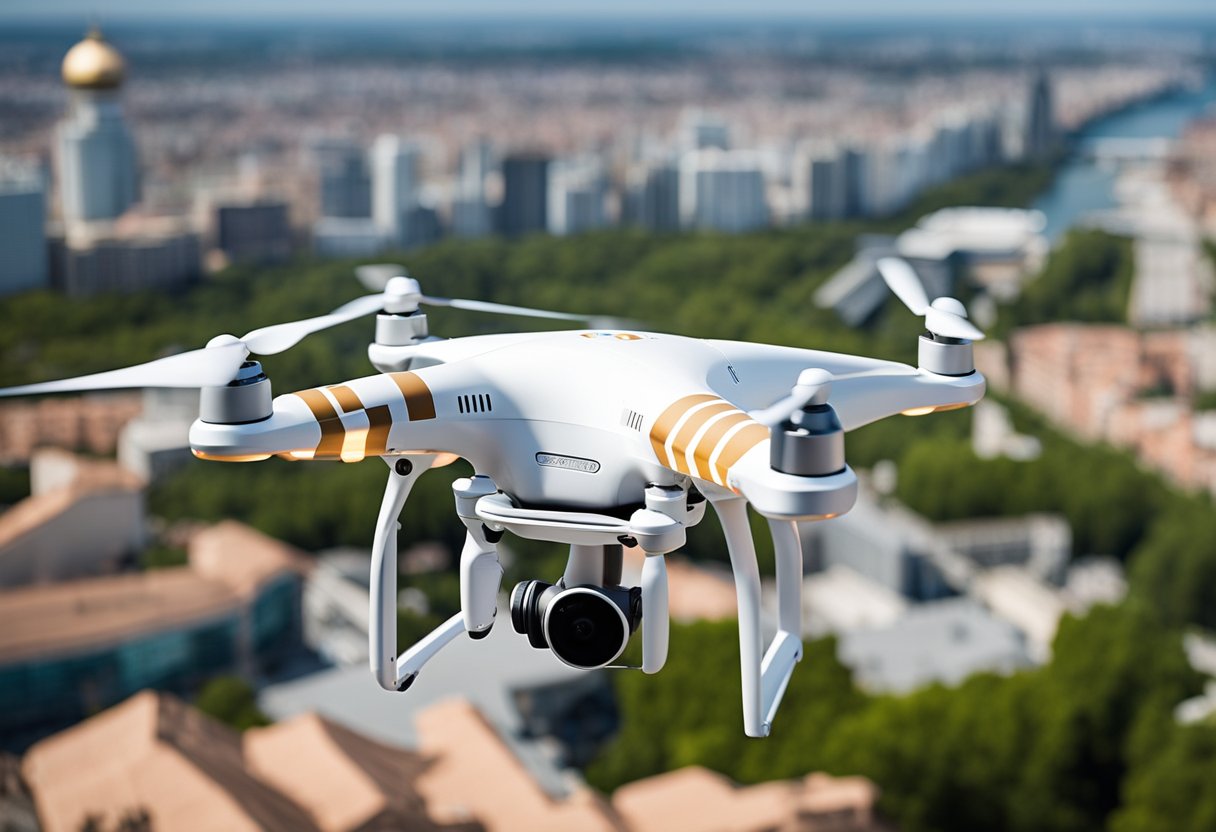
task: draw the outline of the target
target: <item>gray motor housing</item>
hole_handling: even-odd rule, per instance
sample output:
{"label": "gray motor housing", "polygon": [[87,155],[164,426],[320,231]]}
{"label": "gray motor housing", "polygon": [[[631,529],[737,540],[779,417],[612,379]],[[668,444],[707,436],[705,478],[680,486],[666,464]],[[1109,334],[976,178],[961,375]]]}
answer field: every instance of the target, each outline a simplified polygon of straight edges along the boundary
{"label": "gray motor housing", "polygon": [[837,474],[845,470],[844,433],[842,425],[831,404],[809,404],[792,414],[790,418],[772,431],[770,443],[770,464],[773,469],[790,475],[819,477]]}

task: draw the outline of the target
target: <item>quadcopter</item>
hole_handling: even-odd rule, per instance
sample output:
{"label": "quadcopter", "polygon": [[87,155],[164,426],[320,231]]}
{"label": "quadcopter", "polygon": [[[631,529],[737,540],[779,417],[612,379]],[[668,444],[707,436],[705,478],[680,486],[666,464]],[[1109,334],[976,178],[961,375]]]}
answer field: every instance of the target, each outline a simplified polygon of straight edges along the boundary
{"label": "quadcopter", "polygon": [[[510,625],[535,648],[549,650],[566,665],[585,670],[614,666],[640,628],[642,673],[656,674],[667,661],[669,625],[666,555],[677,551],[711,505],[724,531],[737,595],[744,732],[753,737],[767,736],[794,668],[803,655],[801,616],[802,552],[797,523],[835,518],[854,506],[858,479],[846,462],[844,433],[894,414],[918,415],[974,405],[985,393],[985,379],[975,370],[972,343],[984,337],[955,298],[929,300],[915,271],[901,259],[885,258],[877,265],[888,286],[926,325],[918,343],[918,366],[858,356],[754,343],[700,339],[632,329],[595,328],[438,339],[430,335],[424,306],[588,322],[584,316],[478,301],[429,297],[403,269],[386,265],[360,267],[360,278],[376,291],[318,317],[260,328],[240,338],[222,334],[200,349],[109,372],[0,390],[0,396],[136,387],[200,387],[200,414],[189,430],[189,445],[198,459],[249,463],[274,456],[294,460],[384,460],[390,469],[374,536],[370,588],[369,654],[372,673],[385,690],[406,691],[429,660],[461,634],[483,639],[495,623],[502,576],[497,546],[505,533],[570,546],[564,574],[555,582],[524,580],[510,592]],[[457,516],[468,532],[459,559],[460,611],[401,654],[397,644],[397,520],[413,485],[424,472],[465,458],[476,473],[453,483]],[[270,380],[255,357],[281,353],[312,333],[375,313],[375,337],[367,352],[378,374],[272,397]],[[776,550],[776,634],[765,644],[760,577],[746,506],[767,519]],[[621,586],[624,546],[644,552],[639,586]]]}

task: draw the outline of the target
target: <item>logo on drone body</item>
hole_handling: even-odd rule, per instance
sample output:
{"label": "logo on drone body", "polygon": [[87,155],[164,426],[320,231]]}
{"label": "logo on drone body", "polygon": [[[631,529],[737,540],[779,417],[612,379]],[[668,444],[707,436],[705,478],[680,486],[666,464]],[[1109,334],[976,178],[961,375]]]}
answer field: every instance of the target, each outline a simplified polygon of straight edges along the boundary
{"label": "logo on drone body", "polygon": [[601,466],[599,462],[591,459],[538,452],[535,456],[537,464],[543,467],[551,467],[593,474],[598,472]]}
{"label": "logo on drone body", "polygon": [[581,337],[587,339],[611,338],[619,341],[635,341],[642,340],[642,336],[634,333],[624,332],[615,332],[593,331],[591,332],[585,332],[580,334]]}

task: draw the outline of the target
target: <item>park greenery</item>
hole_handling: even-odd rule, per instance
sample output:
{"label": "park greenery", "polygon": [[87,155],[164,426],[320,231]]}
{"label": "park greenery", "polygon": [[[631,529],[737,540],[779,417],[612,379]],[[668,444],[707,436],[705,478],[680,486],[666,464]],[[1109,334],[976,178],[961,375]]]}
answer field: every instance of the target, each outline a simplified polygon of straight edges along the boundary
{"label": "park greenery", "polygon": [[[1052,429],[1033,413],[1009,402],[1018,429],[1041,437],[1044,453],[1035,461],[978,460],[969,445],[970,412],[890,419],[848,434],[848,459],[859,468],[889,458],[898,466],[897,497],[933,521],[1045,511],[1063,514],[1073,527],[1075,554],[1111,555],[1128,564],[1131,590],[1126,602],[1062,622],[1049,665],[1004,677],[981,673],[955,688],[933,686],[905,696],[875,695],[857,689],[830,638],[808,643],[771,738],[761,742],[744,738],[739,719],[738,647],[733,621],[674,627],[669,665],[659,676],[615,675],[623,730],[586,772],[602,790],[687,763],[706,765],[747,783],[817,771],[871,776],[883,789],[881,809],[905,830],[1195,830],[1216,828],[1216,724],[1176,725],[1173,706],[1203,686],[1182,655],[1180,635],[1186,627],[1216,628],[1216,519],[1210,499],[1170,489],[1119,449],[1082,444]],[[617,316],[680,334],[761,341],[914,361],[919,322],[892,298],[863,328],[850,329],[811,301],[815,289],[851,257],[858,232],[896,232],[929,210],[958,204],[1025,205],[1048,181],[1046,167],[984,171],[926,195],[900,216],[876,223],[825,224],[740,235],[688,234],[665,236],[618,229],[570,238],[451,240],[399,257],[430,293]],[[358,293],[350,262],[301,261],[271,270],[236,266],[187,291],[73,299],[39,291],[8,299],[0,310],[0,385],[108,369],[203,344],[214,335],[322,313]],[[312,552],[343,545],[369,546],[386,473],[383,463],[294,463],[274,459],[254,465],[195,463],[150,490],[150,509],[166,521],[235,518]],[[1098,232],[1074,232],[1058,248],[1019,301],[1001,310],[998,331],[1050,320],[1123,321],[1132,262],[1129,242]],[[309,338],[294,349],[263,361],[278,393],[368,375],[369,321],[358,321]],[[460,462],[421,478],[402,518],[401,547],[435,540],[458,552],[464,529],[454,518],[450,482],[470,471]],[[431,609],[401,613],[401,640],[413,639],[459,607],[455,576],[403,575],[401,583],[424,591]],[[563,563],[558,548],[510,538],[507,586],[524,577],[557,578]],[[536,323],[436,309],[429,313],[432,333],[454,335],[536,328]],[[204,690],[198,704],[231,724],[257,724],[247,698],[230,680]],[[690,534],[686,554],[696,559],[725,560],[725,547],[712,514]],[[0,476],[0,504],[22,488],[22,474]],[[767,534],[756,517],[762,569],[773,570]],[[167,548],[148,559],[148,567],[175,562],[181,554]]]}
{"label": "park greenery", "polygon": [[219,676],[210,680],[203,686],[193,704],[202,712],[239,731],[270,724],[270,720],[258,708],[256,700],[256,691],[246,680],[238,676]]}

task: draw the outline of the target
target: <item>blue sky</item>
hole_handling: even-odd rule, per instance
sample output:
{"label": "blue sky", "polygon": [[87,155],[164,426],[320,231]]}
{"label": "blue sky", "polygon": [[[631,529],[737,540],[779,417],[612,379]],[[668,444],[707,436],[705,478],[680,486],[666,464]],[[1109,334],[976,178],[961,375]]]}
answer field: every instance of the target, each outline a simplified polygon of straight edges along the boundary
{"label": "blue sky", "polygon": [[448,0],[421,2],[414,0],[0,0],[0,19],[97,18],[104,20],[193,18],[224,20],[315,17],[327,17],[357,22],[359,18],[448,19],[470,15],[519,18],[677,18],[681,17],[802,18],[810,21],[867,18],[948,18],[982,20],[986,18],[1014,17],[1030,19],[1077,18],[1113,21],[1130,18],[1216,18],[1216,0],[1022,0],[997,4],[974,0],[853,0],[847,4],[810,2],[803,0],[666,0],[657,3],[652,0]]}

